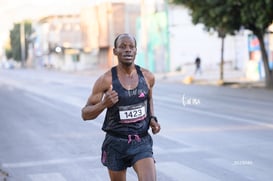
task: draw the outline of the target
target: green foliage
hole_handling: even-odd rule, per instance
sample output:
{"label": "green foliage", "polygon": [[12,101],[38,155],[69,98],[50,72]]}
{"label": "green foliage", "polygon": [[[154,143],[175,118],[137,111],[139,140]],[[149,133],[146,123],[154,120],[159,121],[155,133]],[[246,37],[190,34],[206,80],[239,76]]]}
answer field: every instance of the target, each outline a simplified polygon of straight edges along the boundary
{"label": "green foliage", "polygon": [[20,36],[20,24],[15,24],[13,28],[10,32],[10,40],[11,46],[12,58],[15,60],[21,60],[21,53]]}
{"label": "green foliage", "polygon": [[12,57],[12,50],[8,48],[7,49],[6,47],[5,52],[7,59],[11,59]]}
{"label": "green foliage", "polygon": [[264,33],[268,26],[272,23],[273,17],[273,0],[172,0],[173,3],[181,4],[185,6],[190,9],[193,23],[195,24],[200,23],[204,24],[208,30],[214,30],[219,32],[219,30],[224,31],[225,34],[233,34],[241,28],[252,30],[255,34],[259,31]]}
{"label": "green foliage", "polygon": [[262,58],[264,64],[266,79],[266,87],[273,89],[273,71],[269,68],[268,55],[266,51],[264,40],[264,36],[267,32],[268,27],[272,24],[273,16],[273,0],[171,0],[172,3],[182,4],[190,10],[192,18],[192,22],[196,24],[200,23],[205,25],[205,26],[208,31],[212,30],[217,31],[220,37],[224,38],[227,33],[232,35],[242,28],[250,30],[258,37],[260,43]]}
{"label": "green foliage", "polygon": [[[10,30],[10,39],[11,53],[11,57],[9,57],[15,59],[13,60],[21,61],[22,57],[21,52],[20,32],[20,23],[16,23],[13,28],[14,29]],[[25,58],[27,58],[28,47],[28,43],[27,38],[31,33],[31,23],[27,21],[24,22],[25,36],[24,34],[25,42]]]}

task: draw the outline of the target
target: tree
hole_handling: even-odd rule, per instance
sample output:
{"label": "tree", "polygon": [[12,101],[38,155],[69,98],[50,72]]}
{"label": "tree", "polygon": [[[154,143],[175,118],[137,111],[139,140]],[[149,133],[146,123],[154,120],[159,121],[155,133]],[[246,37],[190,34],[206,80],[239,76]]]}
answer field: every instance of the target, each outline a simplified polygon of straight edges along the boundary
{"label": "tree", "polygon": [[[22,59],[21,44],[20,37],[21,39],[20,27],[20,23],[15,23],[12,30],[10,30],[10,44],[11,50],[10,48],[11,54],[13,56],[9,57],[12,58],[17,61],[21,61]],[[25,59],[27,59],[28,45],[27,37],[29,37],[31,33],[31,23],[27,21],[25,21],[24,23],[23,21],[24,27],[24,33],[23,37],[25,40]],[[6,54],[10,52],[6,51]]]}
{"label": "tree", "polygon": [[5,52],[6,57],[8,60],[12,58],[12,52],[10,42],[10,40],[8,40],[5,44],[4,46]]}
{"label": "tree", "polygon": [[225,35],[229,34],[233,35],[241,29],[244,28],[252,31],[255,36],[259,39],[263,63],[265,71],[265,82],[267,88],[273,89],[273,75],[272,71],[269,66],[269,59],[266,50],[265,46],[264,37],[268,31],[268,26],[272,24],[273,16],[273,0],[201,0],[174,0],[171,2],[183,5],[191,10],[192,22],[195,24],[201,23],[205,25],[206,29],[209,31],[215,31],[219,34],[222,39],[224,39]]}

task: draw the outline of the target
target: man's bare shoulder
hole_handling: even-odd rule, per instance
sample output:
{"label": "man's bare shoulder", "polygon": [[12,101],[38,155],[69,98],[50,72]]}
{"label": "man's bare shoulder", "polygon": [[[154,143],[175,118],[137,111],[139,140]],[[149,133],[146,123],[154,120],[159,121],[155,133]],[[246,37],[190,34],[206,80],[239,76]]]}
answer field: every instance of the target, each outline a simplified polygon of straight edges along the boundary
{"label": "man's bare shoulder", "polygon": [[112,82],[112,75],[111,70],[109,70],[107,71],[100,76],[99,77],[96,82],[95,85],[96,87],[100,87],[101,92],[102,91],[106,91],[111,86]]}
{"label": "man's bare shoulder", "polygon": [[150,79],[154,79],[154,74],[147,69],[146,69],[142,67],[141,66],[141,70],[143,74],[145,77],[145,78]]}
{"label": "man's bare shoulder", "polygon": [[112,78],[112,76],[111,69],[107,71],[101,76],[103,80],[107,82],[111,82]]}
{"label": "man's bare shoulder", "polygon": [[152,88],[152,86],[153,86],[155,82],[155,78],[154,74],[147,69],[141,67],[141,70],[146,80]]}

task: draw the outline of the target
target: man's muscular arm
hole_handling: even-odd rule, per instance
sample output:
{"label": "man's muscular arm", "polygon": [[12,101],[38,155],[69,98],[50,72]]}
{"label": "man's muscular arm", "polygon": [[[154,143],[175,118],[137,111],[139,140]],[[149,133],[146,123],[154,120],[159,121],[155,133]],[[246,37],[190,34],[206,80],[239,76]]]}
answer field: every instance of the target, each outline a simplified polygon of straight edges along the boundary
{"label": "man's muscular arm", "polygon": [[[150,114],[151,116],[155,116],[154,110],[153,99],[153,87],[155,83],[155,78],[153,74],[147,70],[145,69],[143,69],[143,74],[145,78],[149,88],[149,96],[150,110]],[[151,119],[150,126],[152,130],[153,134],[155,134],[159,132],[161,128],[159,123],[157,122],[153,119]]]}
{"label": "man's muscular arm", "polygon": [[108,71],[107,73],[103,75],[96,81],[92,91],[92,93],[88,99],[87,103],[82,109],[82,119],[85,120],[91,120],[96,118],[104,109],[113,106],[117,101],[118,103],[118,95],[115,90],[114,92],[112,89],[111,78]]}

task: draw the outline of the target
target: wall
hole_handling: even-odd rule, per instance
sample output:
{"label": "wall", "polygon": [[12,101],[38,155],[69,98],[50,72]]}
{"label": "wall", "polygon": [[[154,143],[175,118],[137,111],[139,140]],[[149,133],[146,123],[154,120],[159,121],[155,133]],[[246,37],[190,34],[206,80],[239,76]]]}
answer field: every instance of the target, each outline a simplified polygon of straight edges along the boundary
{"label": "wall", "polygon": [[[171,63],[170,67],[171,71],[175,71],[177,68],[182,67],[187,70],[188,69],[192,69],[194,61],[197,55],[201,56],[203,69],[217,69],[220,62],[221,56],[221,40],[216,33],[212,34],[205,31],[203,26],[199,24],[197,25],[193,25],[191,20],[191,16],[189,15],[189,11],[181,6],[177,6],[169,5],[169,21],[170,43],[170,55]],[[228,36],[225,38],[224,53],[224,60],[229,62],[233,68],[244,69],[245,63],[248,59],[247,48],[247,34],[241,34],[235,37]]]}

